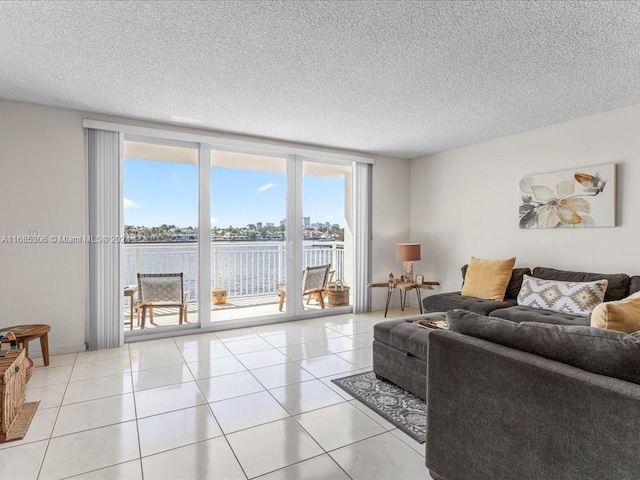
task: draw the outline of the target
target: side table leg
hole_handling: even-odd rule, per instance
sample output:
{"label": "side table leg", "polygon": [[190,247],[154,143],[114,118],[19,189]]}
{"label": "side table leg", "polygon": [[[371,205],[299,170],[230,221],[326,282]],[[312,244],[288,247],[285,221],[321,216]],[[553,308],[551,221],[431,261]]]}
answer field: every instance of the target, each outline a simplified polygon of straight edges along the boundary
{"label": "side table leg", "polygon": [[416,292],[419,306],[420,314],[423,314],[423,307],[421,299],[421,295],[420,288],[415,288]]}
{"label": "side table leg", "polygon": [[46,333],[40,337],[41,348],[43,357],[44,364],[45,366],[49,366],[49,359],[48,338],[48,333]]}
{"label": "side table leg", "polygon": [[388,287],[388,290],[386,302],[384,317],[386,318],[390,301],[391,296],[394,289],[393,287]]}

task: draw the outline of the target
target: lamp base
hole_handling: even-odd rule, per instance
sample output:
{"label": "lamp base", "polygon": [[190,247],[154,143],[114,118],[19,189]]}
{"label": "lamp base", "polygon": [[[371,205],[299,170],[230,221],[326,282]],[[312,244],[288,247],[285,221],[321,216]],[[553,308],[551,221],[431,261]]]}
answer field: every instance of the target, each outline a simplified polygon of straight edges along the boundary
{"label": "lamp base", "polygon": [[413,262],[409,261],[405,261],[404,263],[403,261],[403,274],[402,276],[404,281],[409,282],[413,282]]}

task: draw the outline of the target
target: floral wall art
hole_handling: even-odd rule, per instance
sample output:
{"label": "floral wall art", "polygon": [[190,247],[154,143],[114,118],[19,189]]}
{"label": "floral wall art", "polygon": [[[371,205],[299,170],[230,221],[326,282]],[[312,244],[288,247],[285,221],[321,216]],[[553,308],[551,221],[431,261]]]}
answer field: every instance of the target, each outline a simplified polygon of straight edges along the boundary
{"label": "floral wall art", "polygon": [[607,164],[549,173],[525,176],[520,182],[521,203],[519,209],[519,228],[563,228],[586,227],[608,227],[615,226],[615,164]]}

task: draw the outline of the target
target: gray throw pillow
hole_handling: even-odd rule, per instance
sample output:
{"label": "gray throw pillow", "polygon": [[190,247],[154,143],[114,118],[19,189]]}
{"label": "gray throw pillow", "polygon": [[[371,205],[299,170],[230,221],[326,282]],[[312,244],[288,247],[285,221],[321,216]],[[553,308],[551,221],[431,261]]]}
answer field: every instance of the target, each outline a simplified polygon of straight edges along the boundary
{"label": "gray throw pillow", "polygon": [[590,282],[603,279],[608,280],[608,285],[604,300],[606,302],[615,300],[619,300],[626,297],[633,292],[629,292],[630,282],[630,277],[626,274],[604,274],[561,270],[545,267],[535,267],[531,274],[533,277],[551,280],[555,280],[571,282]]}
{"label": "gray throw pillow", "polygon": [[640,331],[630,335],[625,333],[585,326],[569,325],[559,325],[531,322],[518,323],[494,317],[486,317],[463,310],[452,310],[447,313],[447,321],[450,330],[469,335],[564,363],[595,373],[625,380],[640,385]]}

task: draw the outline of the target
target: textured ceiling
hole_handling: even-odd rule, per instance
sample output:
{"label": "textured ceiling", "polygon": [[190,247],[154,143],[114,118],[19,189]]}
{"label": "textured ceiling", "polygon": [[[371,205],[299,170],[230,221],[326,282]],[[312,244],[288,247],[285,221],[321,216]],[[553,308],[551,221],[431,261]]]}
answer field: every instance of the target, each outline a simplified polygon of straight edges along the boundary
{"label": "textured ceiling", "polygon": [[640,2],[537,2],[533,1],[407,2],[258,2],[58,2],[0,2],[0,98],[10,99],[177,124],[186,119],[198,120],[197,127],[410,158],[640,102]]}

